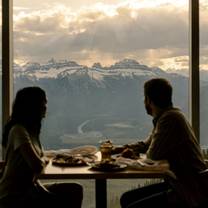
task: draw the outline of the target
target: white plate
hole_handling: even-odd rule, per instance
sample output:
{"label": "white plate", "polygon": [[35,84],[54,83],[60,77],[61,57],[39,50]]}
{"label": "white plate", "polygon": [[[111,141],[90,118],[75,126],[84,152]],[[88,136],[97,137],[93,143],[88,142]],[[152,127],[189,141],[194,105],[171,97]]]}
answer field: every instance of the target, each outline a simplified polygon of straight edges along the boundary
{"label": "white plate", "polygon": [[91,164],[89,165],[91,165],[91,169],[93,170],[104,171],[108,171],[106,172],[113,171],[111,172],[116,171],[120,171],[124,170],[127,166],[126,164],[118,164],[112,165],[114,164],[109,164],[109,167],[106,163],[104,166],[101,162],[96,162]]}

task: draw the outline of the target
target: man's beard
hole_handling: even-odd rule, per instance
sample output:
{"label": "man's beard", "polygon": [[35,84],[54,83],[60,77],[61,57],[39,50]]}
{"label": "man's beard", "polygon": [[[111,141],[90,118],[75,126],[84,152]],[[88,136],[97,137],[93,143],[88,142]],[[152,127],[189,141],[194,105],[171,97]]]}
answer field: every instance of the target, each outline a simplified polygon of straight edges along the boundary
{"label": "man's beard", "polygon": [[145,107],[147,114],[152,115],[152,111],[151,107],[147,104],[146,103]]}

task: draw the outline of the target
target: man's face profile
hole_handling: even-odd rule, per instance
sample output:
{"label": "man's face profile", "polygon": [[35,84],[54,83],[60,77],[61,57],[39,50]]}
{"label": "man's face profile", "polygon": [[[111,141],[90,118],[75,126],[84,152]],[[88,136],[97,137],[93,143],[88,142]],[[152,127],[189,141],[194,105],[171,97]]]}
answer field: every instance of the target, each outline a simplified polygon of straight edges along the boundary
{"label": "man's face profile", "polygon": [[145,95],[144,103],[147,114],[152,115],[152,108],[151,107],[149,98]]}

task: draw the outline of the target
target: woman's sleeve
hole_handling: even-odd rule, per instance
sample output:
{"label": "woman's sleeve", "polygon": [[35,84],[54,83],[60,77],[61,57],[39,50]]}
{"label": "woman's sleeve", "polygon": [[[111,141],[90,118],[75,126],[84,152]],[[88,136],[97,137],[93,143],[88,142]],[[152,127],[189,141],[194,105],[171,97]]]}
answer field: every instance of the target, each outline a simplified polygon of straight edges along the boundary
{"label": "woman's sleeve", "polygon": [[29,134],[28,133],[25,128],[19,125],[15,125],[17,126],[14,126],[11,130],[9,134],[9,141],[13,143],[14,150],[16,150],[21,146],[26,143],[31,143]]}
{"label": "woman's sleeve", "polygon": [[8,139],[12,139],[14,148],[14,151],[18,149],[19,149],[20,152],[22,156],[27,163],[34,172],[35,173],[37,174],[41,172],[45,166],[45,164],[40,155],[38,155],[33,146],[31,142],[30,136],[24,127],[18,126],[14,126],[9,135],[10,138]]}

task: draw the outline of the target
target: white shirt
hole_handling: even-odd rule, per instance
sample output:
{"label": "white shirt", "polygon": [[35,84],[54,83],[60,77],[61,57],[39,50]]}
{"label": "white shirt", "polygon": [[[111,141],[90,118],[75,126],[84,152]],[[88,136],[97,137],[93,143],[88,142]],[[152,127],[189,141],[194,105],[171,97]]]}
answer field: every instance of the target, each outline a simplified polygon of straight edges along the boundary
{"label": "white shirt", "polygon": [[20,147],[26,143],[28,143],[32,145],[37,154],[40,158],[40,162],[43,154],[42,149],[42,148],[38,139],[39,138],[32,137],[28,132],[22,125],[16,124],[11,129],[8,136],[8,141],[6,150],[6,154],[7,160],[3,175],[1,179],[0,180],[0,199],[6,196],[11,195],[20,196],[25,193],[26,193],[33,184],[34,176],[34,171],[31,169],[29,163],[28,165],[28,160],[26,161],[20,151]]}

